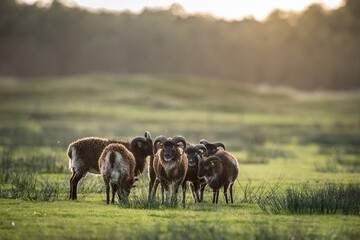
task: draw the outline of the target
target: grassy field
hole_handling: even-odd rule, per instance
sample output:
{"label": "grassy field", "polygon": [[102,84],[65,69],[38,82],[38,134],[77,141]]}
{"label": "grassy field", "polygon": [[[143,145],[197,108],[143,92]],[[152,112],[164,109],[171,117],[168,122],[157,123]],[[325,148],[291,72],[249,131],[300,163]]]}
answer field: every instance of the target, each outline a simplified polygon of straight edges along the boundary
{"label": "grassy field", "polygon": [[[358,239],[360,235],[360,116],[360,92],[315,92],[309,93],[280,88],[270,88],[262,86],[242,85],[224,80],[193,77],[162,75],[116,75],[94,74],[89,75],[24,79],[5,77],[0,79],[0,239],[113,239],[232,239],[236,238],[253,239]],[[194,204],[188,191],[186,207],[162,207],[159,202],[147,203],[147,172],[142,175],[137,186],[130,194],[130,205],[106,205],[104,187],[100,176],[89,175],[80,182],[78,201],[67,201],[70,174],[66,149],[70,142],[86,136],[96,136],[110,138],[130,138],[143,135],[145,131],[150,131],[153,138],[159,135],[171,136],[181,135],[194,144],[204,137],[209,141],[222,141],[240,162],[240,175],[235,186],[235,205],[225,205],[222,193],[219,205],[211,205],[212,192],[207,188],[204,203]],[[270,209],[273,203],[281,203],[279,212]],[[291,202],[296,202],[296,207],[291,209]],[[315,211],[308,210],[318,205]]]}

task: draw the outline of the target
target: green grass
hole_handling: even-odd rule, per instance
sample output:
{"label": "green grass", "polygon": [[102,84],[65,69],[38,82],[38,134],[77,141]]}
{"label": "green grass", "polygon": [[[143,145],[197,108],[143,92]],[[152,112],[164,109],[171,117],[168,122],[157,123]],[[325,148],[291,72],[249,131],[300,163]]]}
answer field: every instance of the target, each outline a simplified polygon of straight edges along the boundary
{"label": "green grass", "polygon": [[[360,143],[360,95],[356,92],[324,92],[308,93],[279,88],[266,88],[236,83],[219,79],[208,79],[190,76],[148,75],[119,75],[93,74],[77,76],[22,79],[3,77],[0,80],[0,239],[115,239],[314,239],[358,239],[360,226],[359,213],[347,215],[339,211],[330,214],[323,212],[280,211],[278,215],[260,208],[257,203],[273,193],[280,197],[289,189],[294,190],[294,194],[306,184],[316,197],[321,191],[315,187],[331,182],[338,186],[359,185]],[[205,203],[194,205],[188,190],[186,207],[163,207],[158,201],[147,203],[147,171],[143,174],[130,196],[129,205],[106,205],[102,179],[90,174],[79,183],[79,201],[67,201],[70,175],[66,147],[73,141],[86,136],[95,136],[113,138],[141,136],[146,130],[151,132],[153,138],[159,135],[173,136],[181,134],[193,144],[204,138],[210,141],[222,141],[240,162],[240,175],[234,187],[235,205],[225,205],[221,192],[219,205],[211,204],[212,191],[207,187],[205,194]]]}

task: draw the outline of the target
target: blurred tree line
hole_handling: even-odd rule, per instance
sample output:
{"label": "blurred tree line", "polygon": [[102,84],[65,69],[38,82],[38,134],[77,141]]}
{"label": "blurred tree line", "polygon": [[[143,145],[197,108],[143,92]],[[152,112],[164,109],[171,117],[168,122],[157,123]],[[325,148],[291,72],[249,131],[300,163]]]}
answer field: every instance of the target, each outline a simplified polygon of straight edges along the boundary
{"label": "blurred tree line", "polygon": [[144,9],[140,15],[129,12],[90,12],[81,8],[70,8],[56,0],[48,7],[40,7],[36,4],[30,5],[20,4],[13,0],[0,0],[0,75],[28,76],[73,74],[91,72],[132,73],[165,73],[190,74],[232,79],[243,82],[283,85],[304,89],[351,89],[360,87],[360,0],[346,0],[343,7],[333,10],[326,10],[320,5],[314,4],[301,13],[294,13],[274,10],[263,23],[250,18],[232,22],[216,19],[210,16],[188,15],[180,5],[172,5],[168,10],[154,9]]}

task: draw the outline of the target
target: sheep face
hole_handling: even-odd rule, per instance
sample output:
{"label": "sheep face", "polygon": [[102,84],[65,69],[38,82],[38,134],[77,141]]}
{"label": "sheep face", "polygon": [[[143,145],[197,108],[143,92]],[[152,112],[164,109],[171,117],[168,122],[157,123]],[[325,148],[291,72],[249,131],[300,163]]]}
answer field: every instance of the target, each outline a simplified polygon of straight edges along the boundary
{"label": "sheep face", "polygon": [[207,151],[206,156],[211,156],[217,153],[219,150],[214,144],[206,144]]}
{"label": "sheep face", "polygon": [[201,160],[199,161],[198,172],[198,178],[201,179],[205,177],[209,177],[215,175],[217,171],[218,165],[220,165],[220,159],[216,157],[211,157],[205,160]]}
{"label": "sheep face", "polygon": [[149,132],[145,132],[145,136],[143,137],[137,137],[132,140],[130,146],[131,149],[134,149],[135,147],[146,155],[152,156],[154,155],[153,150],[153,142],[151,138],[151,136]]}
{"label": "sheep face", "polygon": [[193,149],[186,149],[186,152],[185,150],[188,160],[188,165],[191,167],[197,165],[200,157],[197,152]]}
{"label": "sheep face", "polygon": [[185,151],[186,154],[188,159],[188,165],[191,167],[198,165],[198,162],[201,161],[201,156],[206,153],[206,149],[204,145],[199,144],[193,147],[187,147]]}
{"label": "sheep face", "polygon": [[[183,153],[184,155],[184,150],[186,147],[186,139],[181,136],[175,136],[175,137],[171,139],[171,138],[168,139],[163,136],[159,136],[155,139],[154,146],[154,150],[155,154],[160,148],[161,150],[161,156],[164,161],[168,162],[172,160],[177,158],[179,156],[178,153],[182,155]],[[182,148],[182,151],[178,150],[178,148]]]}
{"label": "sheep face", "polygon": [[166,161],[168,162],[176,158],[177,156],[177,148],[180,148],[180,146],[176,145],[172,142],[170,141],[166,141],[165,143],[159,146],[162,151],[162,158]]}

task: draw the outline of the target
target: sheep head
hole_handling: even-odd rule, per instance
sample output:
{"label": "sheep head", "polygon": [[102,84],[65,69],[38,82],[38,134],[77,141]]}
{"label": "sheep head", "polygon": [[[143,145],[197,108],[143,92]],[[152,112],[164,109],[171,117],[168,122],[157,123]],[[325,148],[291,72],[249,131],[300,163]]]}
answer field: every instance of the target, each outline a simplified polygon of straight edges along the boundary
{"label": "sheep head", "polygon": [[201,144],[199,144],[193,147],[186,147],[185,152],[187,156],[188,160],[188,165],[191,167],[197,165],[200,160],[201,162],[202,156],[202,155],[206,154],[206,152],[207,150],[205,146]]}
{"label": "sheep head", "polygon": [[210,176],[214,175],[215,172],[216,174],[217,169],[216,169],[218,165],[221,165],[221,159],[215,156],[213,156],[204,160],[200,160],[199,162],[198,173],[198,178],[200,179],[205,177],[206,176]]}
{"label": "sheep head", "polygon": [[131,141],[130,145],[130,149],[132,149],[136,146],[141,149],[144,150],[145,153],[150,156],[153,156],[153,141],[152,141],[150,133],[147,130],[144,135],[144,137],[136,137]]}
{"label": "sheep head", "polygon": [[203,144],[206,148],[207,149],[206,156],[208,157],[213,155],[217,152],[219,151],[218,147],[222,147],[226,151],[225,146],[222,142],[210,143],[206,141],[208,140],[203,139],[201,141],[200,139],[200,144]]}
{"label": "sheep head", "polygon": [[[159,149],[163,151],[159,154],[161,154],[162,158],[163,159],[168,162],[174,159],[179,155],[178,152],[179,152],[178,148],[182,148],[182,152],[181,155],[184,154],[184,150],[186,147],[186,141],[184,137],[180,136],[175,136],[175,137],[171,139],[172,138],[167,139],[167,138],[163,136],[159,136],[155,139],[154,144],[154,152],[156,153]],[[183,144],[178,144],[181,143]]]}

